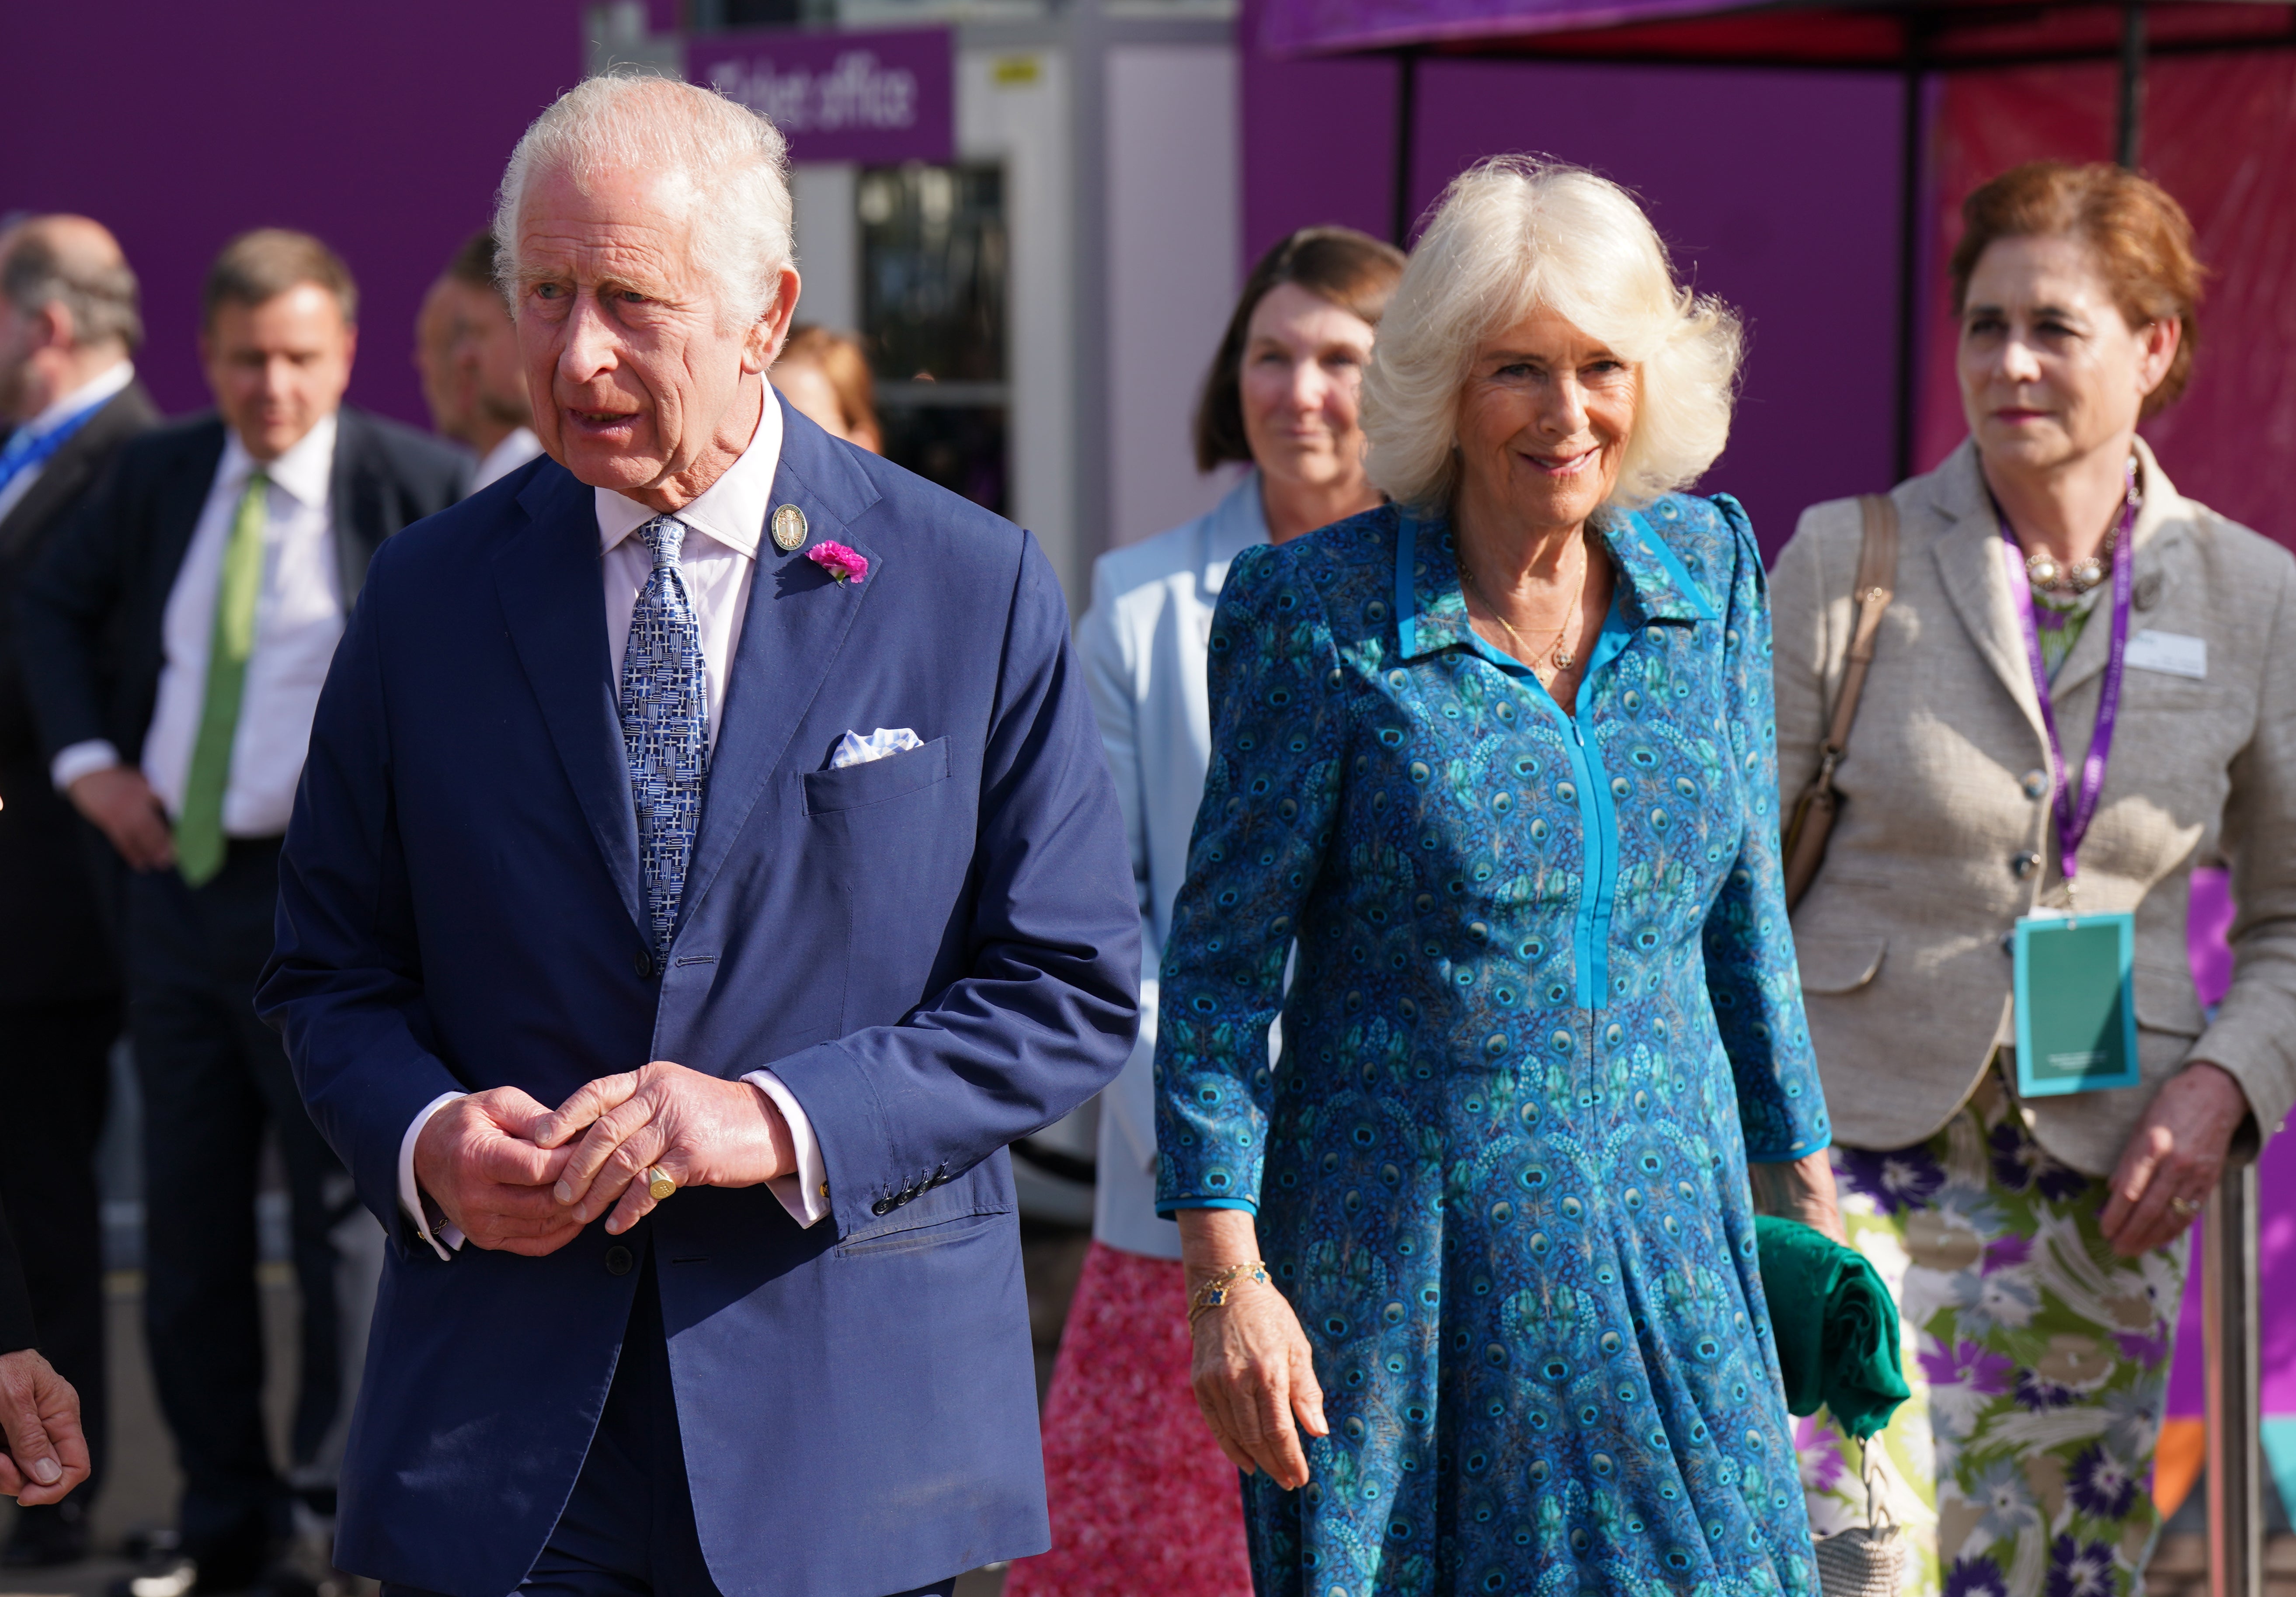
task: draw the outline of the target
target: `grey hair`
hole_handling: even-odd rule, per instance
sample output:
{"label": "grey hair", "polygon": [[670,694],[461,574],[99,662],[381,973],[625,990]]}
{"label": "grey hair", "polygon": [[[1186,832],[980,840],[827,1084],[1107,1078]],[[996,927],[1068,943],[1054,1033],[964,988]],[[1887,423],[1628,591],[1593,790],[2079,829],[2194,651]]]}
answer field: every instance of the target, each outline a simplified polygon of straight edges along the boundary
{"label": "grey hair", "polygon": [[86,347],[117,341],[133,354],[144,341],[138,279],[124,259],[57,246],[34,218],[20,225],[0,267],[0,292],[20,314],[34,315],[52,305],[61,305],[70,316],[76,342]]}
{"label": "grey hair", "polygon": [[709,89],[648,73],[619,72],[590,78],[559,98],[531,125],[512,152],[498,192],[493,222],[497,281],[515,314],[520,297],[519,213],[528,184],[541,172],[562,172],[586,193],[595,176],[608,171],[673,172],[685,180],[692,264],[718,285],[721,309],[729,325],[748,325],[772,309],[781,272],[792,257],[792,203],[788,183],[786,140],[768,119]]}
{"label": "grey hair", "polygon": [[1695,480],[1720,454],[1727,440],[1742,345],[1741,323],[1728,307],[1678,284],[1658,233],[1627,190],[1585,169],[1523,155],[1487,159],[1453,180],[1410,258],[1383,320],[1363,383],[1362,423],[1368,440],[1367,475],[1397,502],[1434,512],[1446,509],[1457,484],[1456,427],[1460,397],[1479,344],[1544,307],[1609,347],[1636,373],[1636,412],[1611,502],[1631,508]]}

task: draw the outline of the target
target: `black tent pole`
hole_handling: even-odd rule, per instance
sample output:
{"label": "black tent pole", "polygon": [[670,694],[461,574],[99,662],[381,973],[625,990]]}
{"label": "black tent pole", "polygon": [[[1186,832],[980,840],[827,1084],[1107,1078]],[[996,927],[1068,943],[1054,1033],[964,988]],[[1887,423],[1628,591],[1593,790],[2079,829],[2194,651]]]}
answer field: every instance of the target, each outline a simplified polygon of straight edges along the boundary
{"label": "black tent pole", "polygon": [[1897,339],[1898,401],[1894,470],[1896,480],[1903,481],[1914,474],[1915,376],[1920,352],[1915,348],[1920,268],[1919,252],[1922,217],[1922,187],[1925,132],[1923,86],[1923,37],[1919,15],[1906,17],[1906,54],[1904,59]]}
{"label": "black tent pole", "polygon": [[1415,94],[1419,50],[1406,46],[1397,53],[1398,77],[1393,139],[1393,160],[1390,227],[1392,239],[1398,249],[1409,249],[1408,229],[1413,219],[1411,202],[1415,135]]}
{"label": "black tent pole", "polygon": [[2143,100],[2146,48],[2144,8],[2140,3],[2124,5],[2120,76],[2117,139],[2118,165],[2133,172],[2138,168],[2141,145]]}

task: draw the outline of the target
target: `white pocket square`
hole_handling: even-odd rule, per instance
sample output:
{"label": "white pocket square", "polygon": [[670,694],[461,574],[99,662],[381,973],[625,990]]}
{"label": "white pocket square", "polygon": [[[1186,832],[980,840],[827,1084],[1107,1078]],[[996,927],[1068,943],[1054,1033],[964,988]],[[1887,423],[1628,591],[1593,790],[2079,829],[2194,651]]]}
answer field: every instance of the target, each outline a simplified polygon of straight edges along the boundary
{"label": "white pocket square", "polygon": [[835,769],[875,760],[923,747],[922,742],[910,728],[880,728],[865,737],[849,730],[843,735],[832,757],[831,768]]}

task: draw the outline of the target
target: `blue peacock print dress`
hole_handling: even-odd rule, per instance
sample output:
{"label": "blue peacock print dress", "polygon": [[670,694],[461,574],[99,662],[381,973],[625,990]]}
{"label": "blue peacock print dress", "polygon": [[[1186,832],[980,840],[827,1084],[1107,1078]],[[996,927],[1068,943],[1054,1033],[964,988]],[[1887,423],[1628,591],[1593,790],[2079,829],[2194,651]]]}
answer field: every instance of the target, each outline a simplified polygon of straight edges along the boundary
{"label": "blue peacock print dress", "polygon": [[[1469,627],[1448,527],[1386,507],[1235,561],[1210,639],[1215,751],[1162,974],[1158,1077],[1159,1208],[1233,1207],[1256,1211],[1262,1252],[1312,1341],[1332,1434],[1308,1445],[1311,1481],[1294,1493],[1248,1477],[1245,1516],[1261,1597],[1611,1593],[1658,1597],[1817,1593],[1808,1526],[1756,1257],[1746,1161],[1794,1159],[1829,1143],[1828,1122],[1807,1035],[1782,888],[1766,584],[1749,521],[1734,499],[1672,495],[1595,522],[1617,581],[1573,715]],[[1283,1059],[1271,1069],[1266,1037],[1281,1004]]]}

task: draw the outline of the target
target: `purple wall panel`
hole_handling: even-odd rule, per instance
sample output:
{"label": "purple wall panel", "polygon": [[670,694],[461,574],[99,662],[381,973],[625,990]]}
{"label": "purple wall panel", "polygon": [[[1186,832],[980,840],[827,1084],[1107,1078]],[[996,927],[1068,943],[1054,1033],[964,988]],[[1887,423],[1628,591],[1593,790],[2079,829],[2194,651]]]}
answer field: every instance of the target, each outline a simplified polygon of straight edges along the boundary
{"label": "purple wall panel", "polygon": [[462,240],[488,220],[494,186],[519,133],[549,101],[582,75],[581,9],[577,0],[398,0],[389,7],[316,6],[283,0],[238,0],[226,7],[143,7],[128,27],[111,11],[53,4],[17,7],[10,20],[10,59],[43,68],[14,73],[0,107],[0,211],[65,209],[89,213],[118,233],[143,283],[149,340],[138,364],[163,409],[182,414],[208,403],[195,354],[198,284],[214,252],[236,231],[270,224],[314,231],[343,254],[362,286],[362,346],[349,395],[354,403],[427,427],[410,356],[413,318],[422,292]]}
{"label": "purple wall panel", "polygon": [[[1894,77],[1436,59],[1420,67],[1413,204],[1424,207],[1455,173],[1486,154],[1531,150],[1594,168],[1636,191],[1694,284],[1724,298],[1746,317],[1751,332],[1745,385],[1732,446],[1702,485],[1745,500],[1766,549],[1775,553],[1808,504],[1890,486],[1893,453],[1900,85]],[[1248,53],[1245,75],[1246,244],[1256,250],[1302,222],[1341,219],[1384,234],[1388,217],[1394,69],[1388,61],[1272,62]]]}
{"label": "purple wall panel", "polygon": [[1245,0],[1238,29],[1242,61],[1244,221],[1242,274],[1270,247],[1296,227],[1326,225],[1347,225],[1383,238],[1388,235],[1398,71],[1388,59],[1275,60],[1258,50],[1259,0]]}

